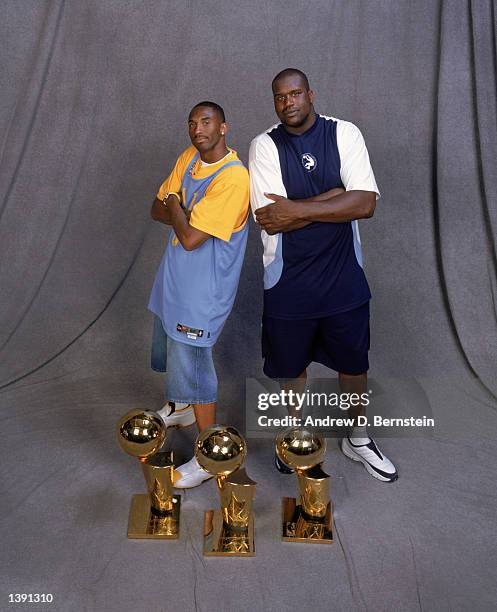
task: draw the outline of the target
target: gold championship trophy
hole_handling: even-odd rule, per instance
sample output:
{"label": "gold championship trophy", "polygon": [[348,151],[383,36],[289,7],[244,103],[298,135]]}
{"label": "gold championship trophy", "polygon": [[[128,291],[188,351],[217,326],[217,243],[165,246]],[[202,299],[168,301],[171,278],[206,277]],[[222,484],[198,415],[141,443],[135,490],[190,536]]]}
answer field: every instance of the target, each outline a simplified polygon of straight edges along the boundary
{"label": "gold championship trophy", "polygon": [[280,433],[276,440],[276,451],[280,460],[287,465],[295,469],[300,497],[298,503],[295,498],[286,497],[282,499],[282,540],[288,542],[299,542],[329,544],[333,543],[332,526],[332,510],[329,492],[329,482],[330,476],[323,471],[322,466],[326,450],[326,441],[320,434],[301,427],[292,427]]}
{"label": "gold championship trophy", "polygon": [[207,510],[204,517],[204,556],[255,556],[254,535],[254,522],[252,508],[256,485],[241,467],[244,461],[247,450],[245,440],[235,428],[215,425],[203,431],[198,437],[195,444],[195,456],[203,469],[215,476],[221,503],[221,510]]}
{"label": "gold championship trophy", "polygon": [[166,437],[166,426],[160,417],[155,412],[133,409],[120,419],[117,430],[119,444],[124,451],[130,455],[139,458],[149,493],[133,495],[131,504],[128,527],[128,538],[149,539],[177,539],[179,534],[180,495],[173,495],[173,473],[174,469],[172,451],[158,452]]}

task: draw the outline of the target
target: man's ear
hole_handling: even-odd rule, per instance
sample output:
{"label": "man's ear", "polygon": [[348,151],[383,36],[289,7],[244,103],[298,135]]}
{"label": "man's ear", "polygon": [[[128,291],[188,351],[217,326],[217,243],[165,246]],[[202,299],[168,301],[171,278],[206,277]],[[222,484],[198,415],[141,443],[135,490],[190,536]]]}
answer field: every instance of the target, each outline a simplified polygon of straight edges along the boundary
{"label": "man's ear", "polygon": [[308,94],[311,104],[314,104],[315,96],[314,91],[312,90],[308,90]]}
{"label": "man's ear", "polygon": [[228,131],[229,130],[229,126],[226,122],[222,122],[220,128],[221,135],[225,135]]}

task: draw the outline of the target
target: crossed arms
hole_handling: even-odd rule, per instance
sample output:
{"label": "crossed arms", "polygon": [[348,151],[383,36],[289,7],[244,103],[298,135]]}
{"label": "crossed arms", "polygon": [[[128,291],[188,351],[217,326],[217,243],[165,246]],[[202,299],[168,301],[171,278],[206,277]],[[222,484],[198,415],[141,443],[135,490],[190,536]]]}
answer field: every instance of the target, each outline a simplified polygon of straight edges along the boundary
{"label": "crossed arms", "polygon": [[173,227],[176,236],[185,250],[191,251],[202,245],[211,235],[196,228],[189,224],[190,211],[186,211],[181,207],[179,197],[175,194],[170,194],[164,202],[157,198],[153,202],[151,210],[151,217],[155,220]]}
{"label": "crossed arms", "polygon": [[[375,192],[355,190],[346,192],[341,188],[336,188],[322,194],[301,200],[290,200],[282,196],[270,193],[265,194],[273,203],[257,209],[255,215],[258,224],[270,235],[302,228],[315,221],[339,223],[356,219],[369,218],[373,216],[376,204],[376,196]],[[179,241],[185,250],[190,251],[200,247],[211,235],[198,229],[189,224],[189,211],[185,212],[180,205],[178,197],[174,194],[170,194],[164,203],[156,197],[151,208],[151,215],[154,220],[172,226]]]}
{"label": "crossed arms", "polygon": [[271,193],[263,194],[274,202],[255,210],[256,221],[269,235],[299,229],[315,221],[323,222],[340,223],[357,219],[372,217],[376,206],[376,193],[370,191],[352,190],[347,192],[340,187],[310,198],[299,200],[291,200],[282,196]]}
{"label": "crossed arms", "polygon": [[256,221],[268,234],[290,231],[304,227],[313,222],[340,223],[373,216],[376,204],[377,188],[372,171],[366,146],[360,130],[352,123],[339,121],[337,127],[337,144],[340,157],[340,177],[345,189],[337,188],[309,198],[291,200],[286,197],[287,193],[282,176],[278,152],[274,143],[267,134],[261,134],[252,141],[249,153],[249,163],[252,207]]}

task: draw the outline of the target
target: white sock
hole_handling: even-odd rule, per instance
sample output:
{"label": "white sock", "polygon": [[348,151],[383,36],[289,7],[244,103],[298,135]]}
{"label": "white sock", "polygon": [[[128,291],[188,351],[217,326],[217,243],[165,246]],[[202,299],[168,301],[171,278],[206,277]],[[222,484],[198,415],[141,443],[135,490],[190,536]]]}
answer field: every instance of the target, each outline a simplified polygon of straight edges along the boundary
{"label": "white sock", "polygon": [[363,445],[368,444],[371,440],[367,432],[366,426],[357,426],[352,429],[349,439],[352,443],[356,445]]}

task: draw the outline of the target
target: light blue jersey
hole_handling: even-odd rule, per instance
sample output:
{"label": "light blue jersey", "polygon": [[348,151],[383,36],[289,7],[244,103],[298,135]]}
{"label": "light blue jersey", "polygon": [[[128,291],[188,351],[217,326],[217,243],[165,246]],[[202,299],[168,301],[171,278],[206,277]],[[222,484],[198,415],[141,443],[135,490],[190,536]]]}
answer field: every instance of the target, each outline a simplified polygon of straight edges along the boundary
{"label": "light blue jersey", "polygon": [[[191,251],[185,251],[172,229],[152,289],[148,308],[159,317],[168,336],[177,341],[196,346],[207,347],[213,346],[217,340],[234,303],[246,246],[249,224],[245,221],[242,227],[232,233],[229,242],[212,236],[199,247]],[[181,187],[185,207],[191,210],[201,201],[213,180],[221,173],[231,166],[244,166],[239,160],[228,161],[208,176],[203,178],[193,178],[193,171],[199,157],[198,152],[193,158],[183,175]],[[227,200],[226,207],[231,204]],[[246,204],[248,211],[248,197]]]}

